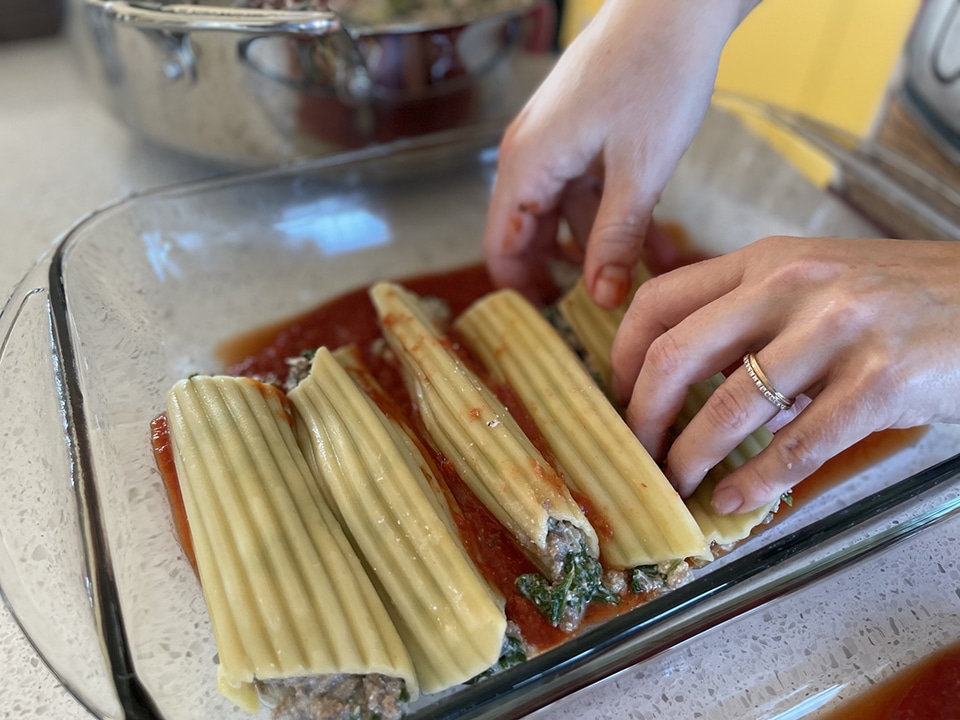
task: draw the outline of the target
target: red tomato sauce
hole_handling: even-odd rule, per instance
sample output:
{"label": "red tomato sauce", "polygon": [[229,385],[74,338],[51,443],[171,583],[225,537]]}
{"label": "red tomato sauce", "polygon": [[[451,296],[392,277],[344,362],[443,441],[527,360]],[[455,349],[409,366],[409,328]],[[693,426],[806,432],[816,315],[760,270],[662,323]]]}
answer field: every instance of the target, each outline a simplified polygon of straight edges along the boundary
{"label": "red tomato sauce", "polygon": [[169,500],[175,530],[182,549],[195,572],[197,572],[197,564],[184,503],[178,480],[166,413],[156,417],[151,423],[151,440],[155,460]]}
{"label": "red tomato sauce", "polygon": [[463,513],[459,518],[461,534],[468,552],[487,581],[505,597],[507,617],[519,626],[525,642],[536,649],[546,649],[560,643],[567,637],[566,633],[552,626],[533,605],[517,592],[515,584],[516,578],[522,574],[539,572],[518,546],[509,532],[482,504],[463,482],[450,461],[443,459],[439,465],[446,482]]}
{"label": "red tomato sauce", "polygon": [[[355,345],[382,390],[365,389],[387,415],[402,416],[414,430],[437,477],[446,483],[445,492],[467,549],[488,581],[504,595],[508,617],[519,625],[527,644],[538,650],[547,650],[570,636],[552,625],[516,590],[515,581],[520,574],[537,571],[510,534],[465,485],[450,462],[440,456],[431,447],[398,369],[379,353],[370,352],[371,343],[380,336],[376,313],[364,287],[333,299],[293,319],[248,333],[220,346],[217,351],[229,374],[284,381],[287,371],[285,359],[317,347]],[[478,264],[445,273],[400,280],[401,284],[419,295],[441,297],[447,302],[454,318],[473,302],[494,289],[484,267]],[[512,388],[493,381],[454,333],[450,335],[450,348],[482,378],[509,410],[528,437],[552,466],[553,460],[547,444]],[[196,568],[164,416],[154,421],[154,446],[184,551]],[[824,471],[835,482],[878,460],[919,437],[915,431],[891,431],[865,450],[858,445],[832,462],[832,468]],[[670,237],[663,246],[676,251],[659,251],[660,256],[648,264],[658,272],[703,258],[689,249],[680,227],[667,225],[660,229]],[[589,605],[582,628],[626,611],[648,600],[651,595],[627,593],[619,605]],[[607,522],[586,498],[573,494],[601,538],[613,534]],[[551,468],[542,468],[547,479],[563,482]],[[822,488],[826,482],[812,484]]]}
{"label": "red tomato sauce", "polygon": [[[337,297],[299,316],[269,327],[255,330],[217,347],[217,356],[227,365],[227,374],[263,377],[272,374],[282,380],[286,375],[286,358],[298,355],[305,350],[324,346],[335,348],[351,344],[365,348],[380,335],[376,313],[367,293],[367,287],[363,287]],[[476,264],[446,273],[423,276],[400,281],[406,288],[421,296],[438,296],[446,299],[454,316],[460,314],[471,302],[494,289],[483,265]]]}
{"label": "red tomato sauce", "polygon": [[836,708],[819,717],[826,720],[960,720],[960,641],[954,643],[903,669],[861,694],[838,704]]}

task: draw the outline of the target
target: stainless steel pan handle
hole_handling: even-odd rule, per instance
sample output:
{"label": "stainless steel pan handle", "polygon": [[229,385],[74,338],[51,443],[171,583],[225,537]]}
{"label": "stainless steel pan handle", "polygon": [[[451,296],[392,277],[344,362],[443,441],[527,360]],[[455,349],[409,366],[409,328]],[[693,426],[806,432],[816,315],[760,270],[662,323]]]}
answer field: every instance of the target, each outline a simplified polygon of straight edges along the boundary
{"label": "stainless steel pan handle", "polygon": [[[253,38],[277,36],[308,40],[332,36],[339,53],[337,92],[358,102],[367,102],[371,91],[371,83],[364,59],[353,37],[337,13],[330,11],[290,11],[202,5],[172,4],[118,0],[83,0],[87,11],[98,18],[91,25],[98,29],[98,40],[103,56],[109,59],[111,42],[104,37],[115,27],[128,27],[140,31],[159,47],[163,56],[163,72],[171,82],[187,81],[194,82],[197,78],[197,65],[191,42],[191,34],[198,32],[232,33],[244,36],[241,47]],[[111,73],[108,67],[108,74],[120,75],[119,67]]]}
{"label": "stainless steel pan handle", "polygon": [[85,0],[87,7],[95,8],[113,21],[145,30],[156,30],[174,33],[188,33],[194,31],[217,31],[258,34],[280,34],[321,36],[345,31],[339,15],[330,11],[285,11],[178,4],[172,5],[143,2],[129,2],[122,0]]}

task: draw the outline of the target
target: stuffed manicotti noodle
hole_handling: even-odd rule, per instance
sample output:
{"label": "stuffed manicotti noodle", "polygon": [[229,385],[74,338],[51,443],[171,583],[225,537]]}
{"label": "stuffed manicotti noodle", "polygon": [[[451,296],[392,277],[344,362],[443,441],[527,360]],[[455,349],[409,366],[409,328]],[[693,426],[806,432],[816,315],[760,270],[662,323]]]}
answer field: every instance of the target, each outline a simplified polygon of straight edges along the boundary
{"label": "stuffed manicotti noodle", "polygon": [[453,325],[492,374],[510,385],[518,395],[548,443],[563,476],[573,489],[589,499],[608,525],[609,532],[599,534],[604,565],[624,569],[706,554],[707,542],[681,498],[564,341],[533,305],[514,290],[503,290],[491,294],[473,304]]}
{"label": "stuffed manicotti noodle", "polygon": [[419,693],[412,660],[376,590],[314,480],[295,438],[292,410],[280,389],[247,378],[197,376],[176,383],[167,396],[167,415],[177,473],[195,549],[199,575],[219,655],[218,684],[222,693],[242,708],[255,712],[262,698],[275,707],[274,718],[293,718],[310,711],[312,717],[331,717],[355,711],[357,717],[401,717],[404,700]]}
{"label": "stuffed manicotti noodle", "polygon": [[309,375],[288,394],[296,410],[299,443],[325,496],[367,567],[410,653],[423,690],[437,692],[470,679],[496,664],[507,631],[502,599],[493,593],[464,550],[441,497],[436,494],[437,480],[428,476],[428,464],[401,428],[373,403],[326,348],[317,349]]}
{"label": "stuffed manicotti noodle", "polygon": [[553,587],[564,586],[575,588],[555,603],[552,589],[543,586],[541,595],[551,594],[549,615],[553,624],[572,630],[579,624],[587,604],[593,599],[615,600],[602,586],[597,533],[555,469],[528,438],[503,403],[451,349],[449,341],[436,329],[417,296],[396,284],[382,282],[371,287],[370,295],[378,314],[384,338],[397,357],[405,383],[431,442],[450,462],[467,486],[511,534]]}

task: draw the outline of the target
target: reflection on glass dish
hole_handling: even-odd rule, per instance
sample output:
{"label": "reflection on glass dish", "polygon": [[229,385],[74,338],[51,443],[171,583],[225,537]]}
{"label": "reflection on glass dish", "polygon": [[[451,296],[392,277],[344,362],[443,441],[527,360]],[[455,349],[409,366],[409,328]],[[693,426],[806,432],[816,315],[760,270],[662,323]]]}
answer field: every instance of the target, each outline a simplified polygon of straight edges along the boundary
{"label": "reflection on glass dish", "polygon": [[313,202],[286,208],[283,212],[283,219],[276,223],[275,228],[287,238],[287,245],[306,242],[315,244],[324,254],[332,255],[379,246],[390,242],[390,228],[384,221],[363,207],[362,196],[354,198],[324,198]]}
{"label": "reflection on glass dish", "polygon": [[[478,261],[498,133],[469,132],[368,150],[293,168],[231,178],[139,196],[97,213],[69,232],[25,280],[0,318],[0,474],[8,481],[0,484],[0,583],[13,612],[47,663],[95,716],[219,720],[247,717],[217,694],[212,631],[196,579],[176,540],[168,504],[150,450],[148,429],[159,399],[176,380],[222,367],[215,350],[222,341],[303,312],[336,295],[382,277],[397,278],[444,270]],[[957,444],[957,428],[935,426],[912,447],[828,492],[701,574],[692,584],[598,627],[514,669],[421,707],[420,717],[516,717],[676,645],[721,621],[823,577],[879,543],[921,531],[948,501],[957,475],[953,464],[937,466]],[[836,200],[807,185],[782,160],[728,116],[714,111],[691,148],[657,212],[681,221],[699,247],[718,253],[766,234],[868,235],[872,230]],[[316,239],[341,230],[354,239],[369,230],[379,241],[350,249]],[[309,218],[333,212],[339,220]]]}

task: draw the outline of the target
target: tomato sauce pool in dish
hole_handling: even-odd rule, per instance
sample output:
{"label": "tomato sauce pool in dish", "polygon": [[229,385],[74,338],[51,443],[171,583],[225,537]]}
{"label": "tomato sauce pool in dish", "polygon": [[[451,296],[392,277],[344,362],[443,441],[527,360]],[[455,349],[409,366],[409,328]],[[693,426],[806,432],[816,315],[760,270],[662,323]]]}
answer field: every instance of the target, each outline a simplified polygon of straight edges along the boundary
{"label": "tomato sauce pool in dish", "polygon": [[[217,350],[228,374],[285,380],[288,370],[286,359],[323,345],[334,348],[353,343],[364,350],[364,358],[395,406],[415,428],[418,421],[397,369],[369,350],[372,341],[380,336],[376,313],[364,287],[344,294],[290,320],[256,330],[221,345]],[[457,521],[468,550],[483,574],[506,597],[508,617],[519,625],[525,641],[539,652],[563,642],[570,634],[552,626],[516,589],[514,580],[521,574],[537,571],[509,534],[458,477],[451,464],[437,455],[435,460],[460,511]],[[802,483],[797,499],[812,495],[917,440],[922,430],[878,432],[829,463],[823,470]],[[439,274],[422,276],[401,281],[404,286],[422,296],[436,296],[446,301],[454,318],[476,300],[494,289],[483,265],[478,264]],[[154,451],[170,498],[175,525],[186,556],[194,563],[186,518],[163,415],[152,423]],[[618,605],[589,604],[582,628],[622,613],[650,599],[650,594],[627,592]],[[508,387],[490,385],[540,451],[547,449],[534,424]],[[576,498],[597,532],[604,532],[605,522],[582,498]],[[472,365],[476,365],[453,336],[453,349]],[[689,253],[677,255],[681,262],[696,259]],[[786,514],[790,508],[782,505],[780,513]]]}
{"label": "tomato sauce pool in dish", "polygon": [[901,670],[864,693],[842,702],[834,709],[819,717],[823,720],[960,720],[960,641],[954,643]]}

